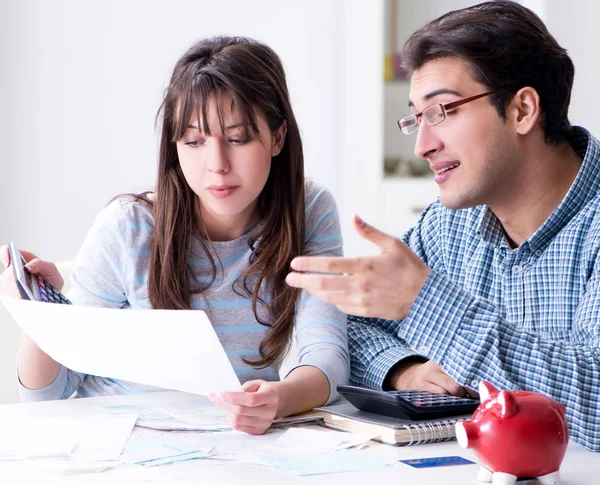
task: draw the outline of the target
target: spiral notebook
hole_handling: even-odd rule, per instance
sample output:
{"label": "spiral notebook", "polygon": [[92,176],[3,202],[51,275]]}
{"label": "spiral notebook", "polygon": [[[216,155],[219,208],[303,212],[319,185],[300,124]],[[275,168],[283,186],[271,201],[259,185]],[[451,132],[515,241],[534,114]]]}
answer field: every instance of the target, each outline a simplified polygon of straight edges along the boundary
{"label": "spiral notebook", "polygon": [[385,443],[398,446],[407,446],[446,441],[456,440],[455,423],[461,419],[469,419],[470,415],[459,416],[451,418],[416,421],[399,419],[359,410],[346,400],[342,400],[328,406],[315,408],[313,412],[323,417],[325,427],[338,430],[376,435],[375,440]]}

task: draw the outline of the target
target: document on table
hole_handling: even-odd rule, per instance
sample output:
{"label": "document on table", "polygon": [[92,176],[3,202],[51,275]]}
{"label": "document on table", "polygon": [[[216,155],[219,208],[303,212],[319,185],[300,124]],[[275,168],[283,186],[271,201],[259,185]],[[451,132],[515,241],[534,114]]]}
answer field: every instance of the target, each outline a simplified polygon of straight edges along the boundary
{"label": "document on table", "polygon": [[[232,427],[226,410],[212,403],[207,397],[199,395],[182,394],[166,399],[162,398],[160,393],[153,393],[157,398],[148,403],[140,404],[126,404],[97,406],[93,408],[106,414],[138,414],[137,426],[159,430],[198,431],[212,431],[231,430]],[[323,421],[321,416],[315,415],[298,415],[275,419],[271,425],[272,428],[308,423],[318,423]],[[343,433],[346,437],[349,433]]]}
{"label": "document on table", "polygon": [[117,416],[105,415],[75,417],[0,417],[0,460],[17,460],[43,458],[54,458],[84,460],[118,460],[137,420],[137,414],[125,414]]}
{"label": "document on table", "polygon": [[143,404],[133,404],[98,406],[93,409],[113,415],[134,413],[138,415],[137,426],[159,430],[198,430],[211,431],[230,430],[232,426],[229,422],[227,412],[214,404],[205,396],[197,396],[193,399],[180,400],[174,399]]}
{"label": "document on table", "polygon": [[351,450],[342,450],[344,451],[329,452],[310,455],[286,456],[278,456],[264,457],[263,461],[281,470],[297,476],[306,476],[355,471],[372,470],[394,466],[381,457],[361,451]]}
{"label": "document on table", "polygon": [[211,433],[168,432],[136,427],[126,445],[120,458],[124,463],[148,466],[154,466],[193,459],[211,457],[210,452],[218,442],[218,437]]}
{"label": "document on table", "polygon": [[164,310],[112,309],[73,305],[66,305],[27,301],[1,296],[0,300],[20,327],[44,352],[69,369],[87,374],[122,380],[203,395],[225,391],[242,391],[242,387],[224,350],[206,314],[198,310]]}
{"label": "document on table", "polygon": [[[267,443],[257,446],[247,446],[245,451],[236,456],[237,461],[246,463],[267,464],[273,465],[269,460],[288,456],[294,456],[301,460],[301,456],[306,456],[309,463],[314,454],[328,454],[335,451],[351,448],[361,447],[370,440],[373,436],[355,433],[303,428],[290,428],[278,436],[277,440],[271,443]],[[225,443],[218,445],[214,451],[218,453],[225,449]]]}

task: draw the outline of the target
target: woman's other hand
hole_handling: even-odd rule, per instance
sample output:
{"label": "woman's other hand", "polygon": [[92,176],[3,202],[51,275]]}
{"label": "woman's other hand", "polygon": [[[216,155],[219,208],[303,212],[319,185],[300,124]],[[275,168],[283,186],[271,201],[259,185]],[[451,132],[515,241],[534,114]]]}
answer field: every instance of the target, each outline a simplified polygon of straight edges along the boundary
{"label": "woman's other hand", "polygon": [[267,382],[262,380],[252,380],[243,384],[244,392],[223,392],[209,396],[211,401],[227,411],[233,429],[255,435],[263,434],[276,418],[280,400],[276,383]]}

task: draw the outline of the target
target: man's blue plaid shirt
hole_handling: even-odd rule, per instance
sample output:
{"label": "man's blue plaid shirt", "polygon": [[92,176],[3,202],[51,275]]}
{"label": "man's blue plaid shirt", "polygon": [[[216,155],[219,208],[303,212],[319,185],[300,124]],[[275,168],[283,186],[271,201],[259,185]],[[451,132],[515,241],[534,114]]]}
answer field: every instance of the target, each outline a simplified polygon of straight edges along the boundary
{"label": "man's blue plaid shirt", "polygon": [[349,317],[349,343],[352,360],[351,383],[368,388],[381,388],[388,373],[395,364],[409,356],[422,356],[439,363],[458,383],[475,389],[481,379],[488,380],[500,389],[520,389],[538,391],[566,405],[571,438],[589,449],[600,450],[600,143],[583,128],[574,128],[571,144],[584,160],[580,171],[567,195],[542,226],[516,250],[507,245],[502,226],[486,205],[463,210],[448,210],[436,201],[424,211],[417,225],[402,238],[431,269],[430,275],[406,318],[402,321]]}

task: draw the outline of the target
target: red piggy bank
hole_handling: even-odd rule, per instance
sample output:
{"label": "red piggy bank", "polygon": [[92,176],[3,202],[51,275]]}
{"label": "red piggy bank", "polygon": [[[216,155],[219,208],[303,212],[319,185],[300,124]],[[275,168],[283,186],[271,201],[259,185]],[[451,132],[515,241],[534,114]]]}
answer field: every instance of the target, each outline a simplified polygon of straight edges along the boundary
{"label": "red piggy bank", "polygon": [[481,404],[474,413],[471,419],[457,422],[456,433],[459,445],[465,448],[472,448],[479,459],[481,466],[478,479],[484,482],[493,481],[493,485],[513,485],[517,479],[537,478],[541,485],[556,485],[560,483],[559,469],[565,454],[568,442],[568,432],[564,405],[538,393],[523,391],[499,391],[488,382],[482,381],[479,387]]}

